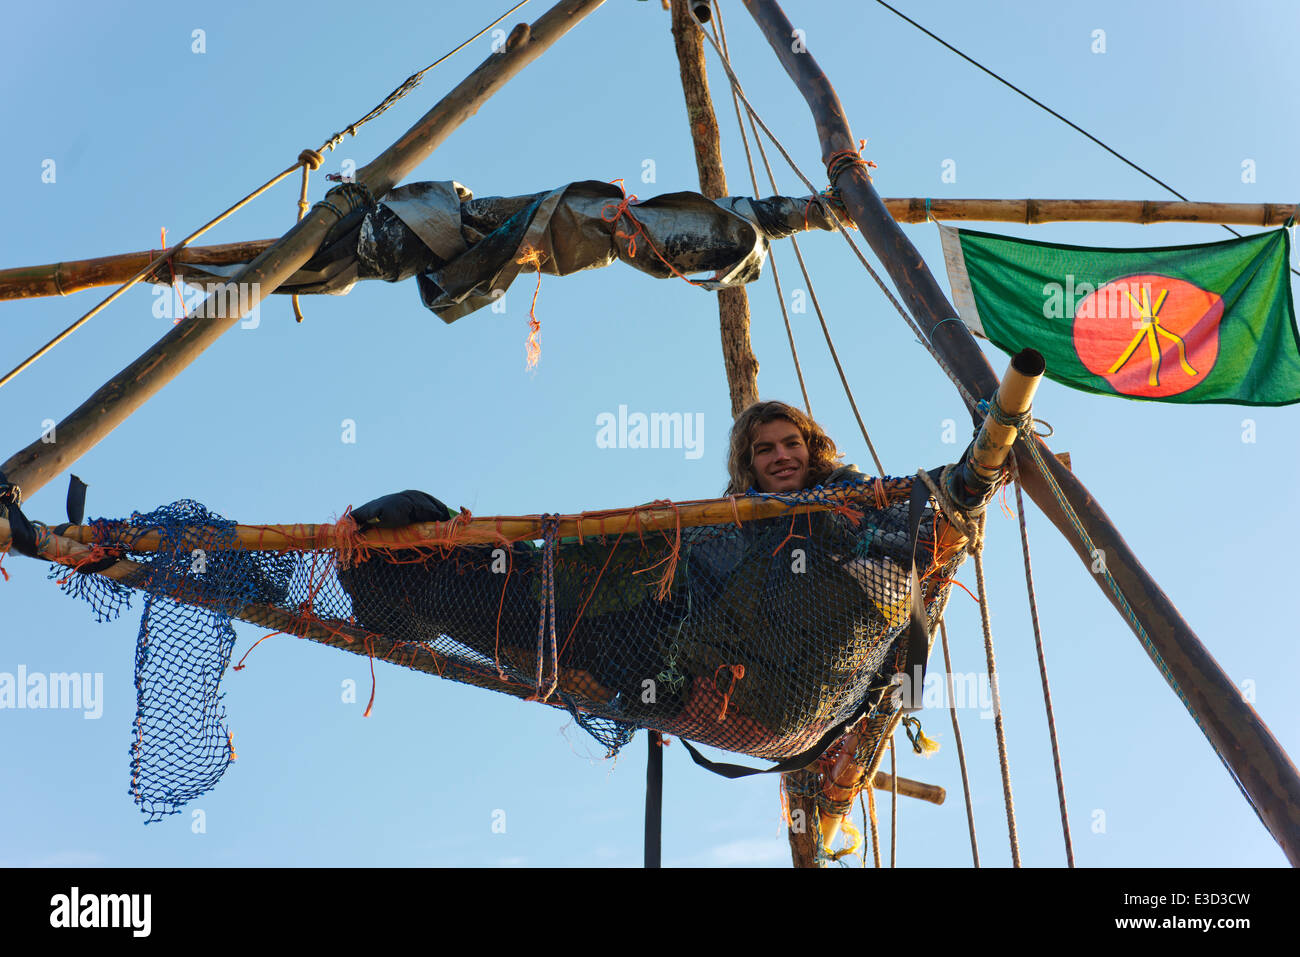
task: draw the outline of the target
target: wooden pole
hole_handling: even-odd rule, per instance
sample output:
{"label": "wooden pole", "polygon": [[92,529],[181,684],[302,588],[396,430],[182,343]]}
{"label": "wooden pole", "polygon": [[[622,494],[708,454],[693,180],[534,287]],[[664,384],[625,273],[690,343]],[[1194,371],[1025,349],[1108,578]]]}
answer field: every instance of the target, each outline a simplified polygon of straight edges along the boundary
{"label": "wooden pole", "polygon": [[[1041,439],[1030,439],[1047,469],[1041,474],[1023,439],[1017,442],[1016,458],[1025,489],[1090,568],[1096,567],[1097,554],[1089,551],[1048,484],[1048,474],[1069,503],[1127,602],[1128,609],[1097,575],[1099,586],[1138,635],[1146,634],[1145,648],[1183,695],[1205,733],[1232,771],[1269,830],[1293,866],[1300,866],[1300,774],[1279,743],[1135,556],[1088,490],[1052,456]],[[963,386],[976,397],[989,397],[997,386],[996,375],[962,323],[942,321],[957,315],[914,246],[890,216],[861,167],[841,174],[838,183],[847,211],[888,272],[905,303]],[[807,101],[815,121],[825,161],[835,153],[857,148],[834,88],[805,47],[794,53],[789,40],[793,27],[775,0],[745,0],[746,6]]]}
{"label": "wooden pole", "polygon": [[[586,538],[655,531],[671,532],[678,528],[713,525],[829,510],[841,503],[875,504],[877,491],[887,504],[907,501],[914,480],[890,478],[849,489],[822,492],[820,503],[789,504],[779,497],[743,497],[679,502],[671,506],[653,505],[561,516],[556,531],[560,537]],[[445,523],[423,523],[396,529],[368,529],[363,537],[368,544],[407,548],[414,546],[457,546],[540,539],[543,533],[541,515],[472,517],[466,522],[458,518]],[[251,551],[294,551],[335,548],[339,543],[335,526],[328,524],[235,525],[234,534],[240,546]],[[95,542],[94,526],[68,526],[61,533],[64,538],[89,545]],[[150,532],[132,544],[133,550],[145,553],[161,546],[161,536]]]}
{"label": "wooden pole", "polygon": [[[298,269],[317,251],[339,215],[328,207],[317,204],[306,217],[232,279],[223,293],[207,298],[195,316],[174,327],[136,361],[106,383],[56,427],[58,441],[50,444],[39,439],[4,462],[0,469],[28,498],[68,467],[115,428]],[[377,200],[426,157],[509,80],[603,2],[599,0],[561,0],[530,27],[517,27],[510,43],[492,55],[441,100],[402,137],[356,175],[357,182]]]}
{"label": "wooden pole", "polygon": [[[914,224],[932,219],[946,221],[1012,222],[1036,224],[1055,222],[1110,222],[1143,223],[1185,222],[1275,227],[1284,225],[1292,216],[1300,218],[1300,206],[1285,204],[1248,204],[1165,201],[1038,199],[955,199],[885,198],[881,201],[896,222]],[[154,251],[141,251],[96,258],[0,270],[0,301],[67,294],[91,288],[120,284],[146,266],[158,254]],[[267,250],[276,240],[266,239],[208,246],[184,247],[173,260],[179,273],[184,265],[227,265],[248,261]]]}
{"label": "wooden pole", "polygon": [[1012,222],[1030,224],[1057,222],[1116,222],[1142,224],[1182,222],[1273,227],[1282,226],[1293,216],[1300,217],[1300,204],[1250,204],[1173,201],[1046,199],[992,199],[888,198],[882,200],[891,218],[900,223],[922,223],[930,219],[950,221]]}
{"label": "wooden pole", "polygon": [[[148,250],[96,258],[0,270],[0,301],[57,295],[62,296],[87,289],[121,284],[144,268],[158,256],[159,250]],[[184,247],[172,259],[174,267],[181,274],[185,265],[225,265],[249,261],[264,252],[276,242],[272,239],[205,246]]]}
{"label": "wooden pole", "polygon": [[[231,612],[232,617],[273,630],[293,635],[356,654],[384,660],[436,676],[446,677],[520,698],[527,698],[535,692],[532,687],[508,683],[470,669],[424,644],[400,642],[350,626],[346,623],[305,618],[269,604],[247,603]],[[42,539],[41,558],[72,568],[90,554],[90,548],[64,536],[50,534]],[[148,568],[126,558],[105,569],[95,573],[130,587],[140,587],[146,579]],[[11,542],[9,522],[0,517],[0,550]],[[174,596],[177,601],[186,602],[184,593]],[[560,702],[548,701],[552,706],[561,707]],[[561,674],[561,685],[565,685],[566,674]]]}
{"label": "wooden pole", "polygon": [[[689,0],[671,0],[672,30],[697,166],[701,194],[710,199],[718,199],[729,195],[721,157],[718,124],[709,92],[702,39],[691,13]],[[717,295],[723,356],[730,396],[733,418],[758,400],[757,381],[758,363],[753,353],[750,338],[750,312],[747,293],[743,286],[719,290]]]}

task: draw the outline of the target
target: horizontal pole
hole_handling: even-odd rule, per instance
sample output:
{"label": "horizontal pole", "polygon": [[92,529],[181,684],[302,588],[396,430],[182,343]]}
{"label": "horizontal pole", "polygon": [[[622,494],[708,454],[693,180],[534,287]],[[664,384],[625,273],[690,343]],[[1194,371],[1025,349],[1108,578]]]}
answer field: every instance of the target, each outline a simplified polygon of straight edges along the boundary
{"label": "horizontal pole", "polygon": [[[942,805],[946,798],[946,789],[941,786],[929,784],[898,776],[897,781],[897,791],[899,795],[911,797],[937,805]],[[893,791],[894,779],[886,772],[879,771],[875,774],[873,786],[876,790],[887,791]]]}
{"label": "horizontal pole", "polygon": [[[411,669],[497,691],[519,698],[528,698],[536,690],[529,686],[507,682],[468,668],[426,644],[402,642],[371,633],[342,621],[326,620],[296,615],[274,605],[249,602],[230,612],[232,618],[356,654],[394,663]],[[91,549],[70,537],[52,534],[41,537],[40,558],[71,568],[90,557]],[[121,559],[109,567],[94,573],[129,587],[141,587],[147,579],[148,567],[127,559]],[[0,518],[0,550],[11,542],[10,526],[6,519]],[[203,605],[202,596],[181,594],[170,596],[182,603]],[[572,669],[561,669],[560,687],[567,689]],[[574,690],[582,691],[590,688],[589,684],[574,684]],[[547,701],[553,706],[560,707],[560,703]]]}
{"label": "horizontal pole", "polygon": [[[791,504],[781,497],[739,497],[668,504],[654,503],[634,508],[589,512],[559,517],[558,534],[562,537],[595,537],[721,524],[828,510],[838,504],[875,503],[877,487],[885,503],[901,503],[909,498],[914,479],[888,478],[852,489],[824,493],[825,503]],[[474,517],[442,523],[423,523],[396,529],[369,529],[363,534],[366,544],[392,547],[474,545],[539,539],[543,537],[541,515]],[[340,542],[336,524],[272,524],[268,525],[236,525],[234,534],[241,547],[251,551],[291,551],[335,548]],[[68,526],[61,534],[66,539],[88,545],[96,543],[94,526]],[[131,545],[135,552],[150,552],[161,547],[161,535],[150,532]]]}
{"label": "horizontal pole", "polygon": [[1283,226],[1290,217],[1300,217],[1300,204],[1256,204],[1174,201],[1051,199],[886,198],[881,200],[894,221],[912,224],[934,219],[940,221],[1012,222],[1030,224],[1057,222],[1115,222],[1144,224],[1180,222],[1268,227]]}
{"label": "horizontal pole", "polygon": [[[1056,222],[1120,222],[1146,224],[1176,222],[1274,227],[1284,225],[1290,217],[1300,216],[1300,205],[1165,201],[1052,199],[912,198],[883,198],[885,208],[896,222],[914,224],[932,219],[943,221],[1009,222],[1033,224]],[[0,270],[0,301],[69,294],[86,289],[122,283],[156,258],[157,251],[147,250],[96,258]],[[277,241],[266,239],[181,249],[173,260],[176,273],[185,265],[231,265],[253,260]]]}

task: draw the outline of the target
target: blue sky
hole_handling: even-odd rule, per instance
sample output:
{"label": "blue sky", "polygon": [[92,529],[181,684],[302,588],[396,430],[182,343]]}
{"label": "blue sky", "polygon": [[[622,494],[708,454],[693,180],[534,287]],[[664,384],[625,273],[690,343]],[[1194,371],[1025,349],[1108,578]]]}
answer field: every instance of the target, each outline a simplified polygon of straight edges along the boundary
{"label": "blue sky", "polygon": [[[729,409],[712,295],[618,266],[541,283],[542,361],[535,373],[524,370],[528,286],[513,288],[503,314],[479,313],[447,326],[422,308],[414,284],[364,284],[345,297],[305,298],[306,323],[296,326],[286,297],[264,305],[257,329],[234,329],[74,467],[89,484],[88,514],[120,517],[188,497],[243,523],[325,521],[379,494],[415,486],[482,515],[573,511],[715,495],[723,489]],[[366,660],[284,636],[265,641],[222,686],[239,758],[218,786],[181,814],[147,827],[127,794],[138,608],[105,626],[45,580],[45,566],[11,555],[0,591],[0,671],[103,673],[103,713],[0,710],[0,864],[632,866],[640,863],[645,744],[639,736],[614,763],[561,713],[381,664],[373,716],[361,718],[370,682]],[[0,265],[27,265],[156,247],[161,227],[175,240],[364,113],[388,91],[510,5],[398,2],[362,37],[354,4],[134,4],[127,13],[83,2],[10,10],[0,50],[8,229],[0,236]],[[1290,3],[903,3],[904,10],[1197,200],[1295,202],[1298,116],[1286,73],[1297,14]],[[1072,392],[1046,382],[1035,407],[1087,486],[1285,748],[1300,753],[1296,628],[1284,611],[1300,507],[1289,485],[1297,463],[1296,410],[1130,403]],[[1078,864],[1086,866],[1281,866],[1285,861],[1173,694],[1063,540],[1032,505],[1028,517]],[[880,195],[1165,199],[1164,191],[874,4],[825,1],[786,5],[867,145]],[[624,178],[640,196],[698,187],[667,19],[659,4],[611,0],[511,83],[418,168],[412,179],[457,179],[481,195],[523,194],[574,180]],[[961,401],[836,235],[811,234],[802,246],[871,435],[892,475],[949,462],[961,449],[943,440],[946,420],[962,421]],[[1043,867],[1065,861],[1015,522],[992,511],[988,539],[989,587],[1023,862]],[[692,766],[678,745],[666,756],[665,864],[787,865],[775,779],[724,781]],[[6,457],[66,414],[167,330],[146,288],[133,290],[3,391],[0,443]],[[899,811],[901,865],[965,866],[970,860],[951,725],[937,710],[922,717],[943,750],[929,760],[900,752],[900,773],[949,788],[944,807],[905,801]],[[817,182],[818,140],[804,104],[738,3],[724,5],[735,65],[754,105]],[[371,160],[492,50],[487,36],[429,75],[419,89],[326,157],[325,173]],[[703,414],[704,452],[597,448],[597,417],[624,404],[632,410]],[[811,312],[792,316],[814,413],[860,467],[871,465]],[[1009,863],[992,721],[961,710],[984,864]],[[993,231],[1068,243],[1125,246],[1207,242],[1228,234],[1198,225],[995,225]],[[3,304],[6,369],[99,300],[86,293]],[[798,401],[798,387],[769,277],[750,287],[762,396]],[[200,242],[276,237],[294,222],[297,183],[284,183]],[[955,591],[948,616],[957,672],[984,672],[976,604]],[[722,72],[709,53],[731,193],[751,193]],[[32,517],[61,521],[65,476],[30,498]],[[943,269],[936,229],[904,227],[933,270]],[[788,248],[775,250],[787,292],[804,287]],[[238,656],[266,632],[240,624]],[[784,192],[803,192],[787,169],[777,169]],[[356,442],[341,442],[343,419],[356,421]],[[345,681],[359,685],[359,704],[342,700]],[[544,11],[532,3],[503,26]]]}

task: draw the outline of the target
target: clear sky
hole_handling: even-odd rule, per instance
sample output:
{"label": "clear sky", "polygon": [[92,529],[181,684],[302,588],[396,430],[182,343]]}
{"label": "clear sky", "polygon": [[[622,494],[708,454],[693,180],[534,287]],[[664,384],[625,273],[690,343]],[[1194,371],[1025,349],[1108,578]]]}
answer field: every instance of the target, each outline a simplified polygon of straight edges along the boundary
{"label": "clear sky", "polygon": [[[448,326],[421,307],[415,284],[363,284],[344,297],[304,298],[305,324],[295,325],[287,296],[264,305],[257,329],[234,329],[74,467],[89,484],[88,515],[120,517],[188,497],[240,522],[323,522],[377,495],[414,486],[482,515],[569,512],[720,493],[730,409],[712,295],[619,266],[541,283],[542,360],[526,372],[527,292],[517,284],[503,314],[478,313]],[[645,745],[641,735],[614,762],[561,712],[381,664],[373,716],[361,718],[371,683],[365,659],[285,636],[265,641],[222,686],[239,758],[216,788],[181,813],[148,827],[128,795],[139,602],[116,623],[102,625],[45,579],[45,566],[13,555],[0,588],[0,672],[103,674],[102,716],[66,710],[0,710],[0,865],[638,865],[641,859]],[[379,17],[350,3],[22,4],[8,11],[0,43],[0,159],[9,227],[0,234],[0,266],[28,265],[157,247],[163,226],[174,241],[366,112],[396,85],[510,6],[392,0]],[[1288,2],[899,3],[904,10],[1195,199],[1286,203],[1298,198],[1296,101],[1288,81],[1298,9]],[[1285,610],[1293,575],[1297,410],[1137,403],[1073,392],[1046,382],[1036,405],[1081,478],[1285,748],[1300,754],[1296,626]],[[1077,861],[1083,866],[1279,866],[1286,862],[1176,698],[1065,542],[1032,505],[1028,517]],[[1169,194],[873,3],[824,1],[786,4],[868,148],[882,196],[1166,199]],[[640,197],[698,187],[667,15],[657,2],[610,1],[495,96],[411,177],[459,180],[480,195],[524,194],[575,180],[624,178]],[[863,414],[891,475],[952,461],[945,423],[964,420],[960,398],[835,235],[813,234],[802,244]],[[992,510],[988,536],[990,596],[1022,854],[1027,865],[1063,865],[1059,815],[1015,522]],[[677,745],[666,753],[665,864],[788,866],[775,778],[725,781],[696,768]],[[169,329],[143,287],[133,290],[0,393],[0,459],[25,446]],[[948,788],[942,808],[906,800],[899,811],[900,865],[970,864],[955,745],[946,712],[921,715],[943,750],[929,760],[900,752],[900,773]],[[734,61],[753,103],[818,183],[818,142],[806,108],[740,4],[724,3]],[[322,174],[371,160],[492,50],[487,36],[430,74],[420,88],[329,156]],[[993,728],[978,706],[961,710],[983,863],[1010,863]],[[871,465],[811,311],[792,316],[814,413],[863,469]],[[618,409],[703,414],[704,452],[597,448],[596,417]],[[1057,225],[976,227],[1066,243],[1127,246],[1204,242],[1227,237],[1217,226]],[[86,293],[2,305],[6,370],[99,300]],[[769,277],[750,287],[762,396],[797,402],[800,393]],[[283,184],[201,240],[214,243],[279,235],[294,222],[297,181]],[[976,603],[955,590],[948,613],[957,673],[984,674]],[[751,193],[722,71],[709,53],[731,193]],[[30,498],[28,515],[53,523],[63,520],[64,476]],[[933,270],[943,270],[935,227],[904,227]],[[775,250],[787,294],[804,288],[789,249]],[[241,623],[236,656],[267,632]],[[544,12],[537,1],[502,26]],[[783,166],[782,190],[804,192]]]}

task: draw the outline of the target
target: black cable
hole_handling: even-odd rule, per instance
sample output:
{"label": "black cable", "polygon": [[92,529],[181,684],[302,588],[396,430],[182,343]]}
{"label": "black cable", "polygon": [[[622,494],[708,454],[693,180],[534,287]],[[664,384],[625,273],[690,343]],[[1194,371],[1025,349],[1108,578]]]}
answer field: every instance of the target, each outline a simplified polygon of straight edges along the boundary
{"label": "black cable", "polygon": [[[883,0],[875,0],[880,4],[942,45],[1086,137],[1141,174],[1172,193],[1181,200],[1190,202],[1189,198],[1117,151],[1098,138],[1006,79],[983,65]],[[1243,235],[1226,224],[1218,224],[1238,238]],[[1300,271],[1291,266],[1292,273],[1300,275]]]}

